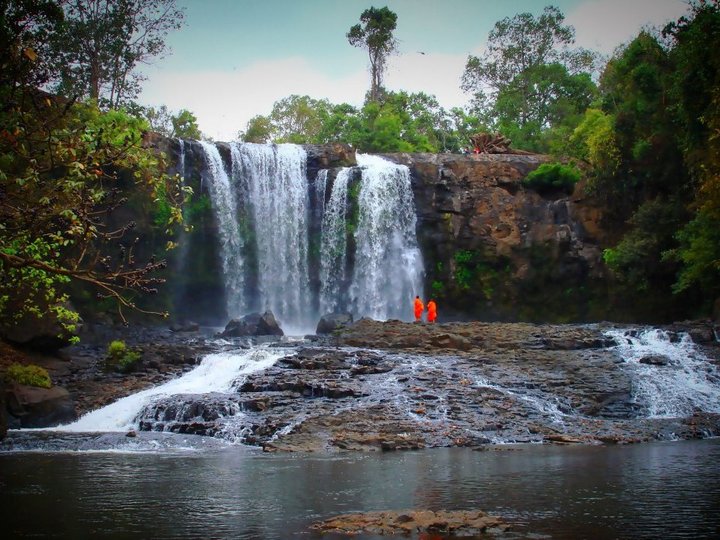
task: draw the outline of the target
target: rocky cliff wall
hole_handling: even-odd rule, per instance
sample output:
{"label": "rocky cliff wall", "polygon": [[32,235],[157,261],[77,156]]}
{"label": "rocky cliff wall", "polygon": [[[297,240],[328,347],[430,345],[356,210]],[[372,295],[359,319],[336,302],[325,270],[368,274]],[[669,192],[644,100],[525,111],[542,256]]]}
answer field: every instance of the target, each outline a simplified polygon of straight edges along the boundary
{"label": "rocky cliff wall", "polygon": [[607,297],[607,273],[601,258],[604,233],[601,227],[601,212],[584,198],[581,185],[572,196],[543,196],[522,186],[522,180],[548,158],[540,155],[512,155],[392,154],[384,157],[410,167],[418,217],[418,237],[426,263],[426,294],[438,297],[452,315],[492,320],[579,321],[604,319],[611,309]]}

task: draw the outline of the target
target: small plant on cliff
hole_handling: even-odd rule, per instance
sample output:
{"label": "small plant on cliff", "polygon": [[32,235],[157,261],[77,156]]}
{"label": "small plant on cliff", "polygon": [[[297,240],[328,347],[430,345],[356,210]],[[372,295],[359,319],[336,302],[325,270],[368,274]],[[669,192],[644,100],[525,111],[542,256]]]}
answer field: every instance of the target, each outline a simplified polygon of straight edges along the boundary
{"label": "small plant on cliff", "polygon": [[522,182],[525,187],[532,189],[540,193],[559,192],[572,193],[575,185],[580,179],[581,175],[580,171],[572,165],[566,165],[559,163],[546,163],[541,165],[535,170],[530,173]]}
{"label": "small plant on cliff", "polygon": [[33,364],[26,365],[22,365],[18,363],[13,363],[8,368],[5,375],[6,380],[11,383],[15,383],[43,388],[52,388],[52,383],[50,377],[46,369]]}
{"label": "small plant on cliff", "polygon": [[141,355],[139,352],[129,349],[123,340],[113,340],[108,346],[106,361],[107,367],[121,372],[128,372],[132,370],[140,359]]}

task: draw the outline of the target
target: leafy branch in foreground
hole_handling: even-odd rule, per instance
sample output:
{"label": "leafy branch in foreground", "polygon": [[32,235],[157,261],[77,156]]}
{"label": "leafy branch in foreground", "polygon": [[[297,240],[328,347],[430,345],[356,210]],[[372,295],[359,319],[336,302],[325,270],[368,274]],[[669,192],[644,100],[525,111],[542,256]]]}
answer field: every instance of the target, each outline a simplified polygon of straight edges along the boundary
{"label": "leafy branch in foreground", "polygon": [[154,199],[161,190],[164,201],[171,201],[168,228],[183,221],[178,202],[184,194],[176,179],[164,175],[162,158],[142,146],[142,135],[147,123],[119,111],[100,113],[96,107],[62,102],[36,92],[25,94],[23,103],[0,117],[0,165],[1,194],[0,201],[0,311],[5,317],[18,318],[28,311],[40,316],[44,309],[56,310],[62,322],[73,324],[72,312],[61,306],[69,299],[62,287],[72,279],[97,287],[99,296],[117,300],[121,319],[123,306],[148,313],[162,314],[138,308],[133,299],[134,293],[153,294],[164,280],[155,274],[167,265],[164,260],[141,263],[136,254],[135,221],[120,219],[121,208],[127,201],[124,192],[128,187],[140,188]]}

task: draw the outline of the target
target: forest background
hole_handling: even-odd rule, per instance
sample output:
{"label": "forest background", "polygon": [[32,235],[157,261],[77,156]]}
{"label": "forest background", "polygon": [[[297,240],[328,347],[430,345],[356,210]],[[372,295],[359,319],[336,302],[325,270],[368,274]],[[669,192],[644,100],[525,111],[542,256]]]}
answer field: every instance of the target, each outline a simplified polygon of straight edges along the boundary
{"label": "forest background", "polygon": [[[551,165],[538,177],[535,187],[580,181],[602,207],[613,242],[603,253],[619,287],[640,298],[651,293],[677,303],[679,298],[691,300],[694,315],[709,315],[720,295],[720,54],[720,4],[718,0],[691,1],[688,14],[660,29],[645,29],[607,59],[575,45],[574,31],[560,10],[549,5],[538,15],[522,13],[495,22],[482,55],[469,55],[460,85],[472,100],[466,108],[443,109],[434,96],[422,92],[390,91],[383,86],[384,67],[397,46],[394,35],[398,17],[388,8],[368,8],[352,28],[337,28],[349,42],[367,52],[372,82],[362,107],[296,94],[277,101],[267,114],[253,117],[237,137],[248,142],[349,143],[363,152],[461,152],[474,132],[502,133],[519,149],[552,155]],[[171,137],[203,138],[192,111],[140,106],[137,101],[144,79],[138,67],[166,53],[167,35],[183,25],[183,13],[174,0],[1,0],[0,11],[0,317],[6,325],[28,316],[41,318],[50,310],[72,331],[78,316],[69,304],[73,281],[93,285],[100,300],[110,299],[119,306],[119,314],[138,308],[137,298],[158,292],[164,260],[138,260],[131,241],[134,222],[118,225],[109,217],[128,203],[122,188],[135,184],[159,210],[158,228],[169,235],[167,248],[175,246],[170,235],[182,224],[182,202],[191,196],[178,177],[167,176],[162,157],[142,147],[143,134],[150,129]]]}

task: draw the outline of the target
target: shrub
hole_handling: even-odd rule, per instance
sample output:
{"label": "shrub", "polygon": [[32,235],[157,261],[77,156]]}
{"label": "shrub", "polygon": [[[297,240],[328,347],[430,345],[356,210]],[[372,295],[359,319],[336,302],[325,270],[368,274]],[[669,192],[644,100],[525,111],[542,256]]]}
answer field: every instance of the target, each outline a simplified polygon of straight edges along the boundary
{"label": "shrub", "polygon": [[541,165],[535,170],[528,174],[522,183],[526,187],[532,189],[540,193],[545,193],[562,191],[571,194],[575,185],[580,179],[581,173],[578,169],[571,165],[566,165],[559,163],[546,163]]}
{"label": "shrub", "polygon": [[139,352],[129,349],[126,345],[124,341],[118,340],[113,340],[108,346],[106,363],[109,368],[122,372],[128,372],[132,370],[140,359],[141,355]]}
{"label": "shrub", "polygon": [[14,382],[19,384],[44,388],[52,388],[52,383],[50,377],[46,369],[33,364],[27,365],[22,365],[18,363],[13,363],[8,368],[5,376],[8,382]]}

